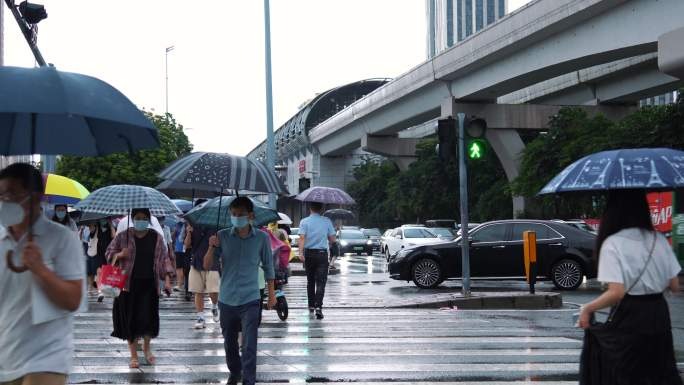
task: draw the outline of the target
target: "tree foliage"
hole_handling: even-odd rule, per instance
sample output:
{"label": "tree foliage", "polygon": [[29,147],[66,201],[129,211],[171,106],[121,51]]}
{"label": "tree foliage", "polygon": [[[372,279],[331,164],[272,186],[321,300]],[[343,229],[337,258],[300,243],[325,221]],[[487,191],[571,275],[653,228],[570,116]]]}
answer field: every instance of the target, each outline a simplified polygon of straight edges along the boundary
{"label": "tree foliage", "polygon": [[160,148],[155,150],[144,150],[131,153],[117,153],[100,157],[87,157],[65,156],[60,157],[57,164],[57,173],[76,180],[92,191],[105,186],[117,184],[130,184],[154,187],[161,181],[156,177],[160,171],[173,161],[188,154],[192,151],[192,146],[183,130],[183,126],[176,121],[170,113],[163,116],[144,111],[145,115],[151,120],[158,130]]}
{"label": "tree foliage", "polygon": [[597,196],[585,193],[539,198],[534,197],[553,177],[574,161],[595,152],[623,148],[666,147],[684,149],[684,104],[681,99],[679,104],[663,106],[649,106],[643,107],[619,121],[615,122],[609,120],[602,115],[590,116],[579,108],[564,108],[551,120],[549,134],[541,135],[527,144],[523,154],[519,176],[512,185],[512,190],[516,194],[528,197],[528,216],[543,217],[562,217],[566,218],[597,215]]}
{"label": "tree foliage", "polygon": [[[349,192],[356,199],[361,225],[368,226],[391,227],[404,223],[421,223],[430,219],[460,219],[459,204],[459,177],[457,163],[453,160],[445,164],[435,153],[436,139],[430,138],[422,140],[417,146],[416,153],[417,160],[405,171],[401,171],[389,160],[379,162],[370,160],[355,169],[355,181],[349,187]],[[512,210],[512,204],[504,172],[494,154],[489,150],[485,159],[469,162],[469,206],[472,210],[470,214],[471,220],[480,221],[510,217]]]}

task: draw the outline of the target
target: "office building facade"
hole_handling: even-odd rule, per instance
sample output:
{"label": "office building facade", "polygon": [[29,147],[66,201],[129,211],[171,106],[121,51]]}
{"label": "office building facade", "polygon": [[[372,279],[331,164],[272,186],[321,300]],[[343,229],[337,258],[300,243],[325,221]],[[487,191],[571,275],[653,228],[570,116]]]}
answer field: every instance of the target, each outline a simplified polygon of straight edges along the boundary
{"label": "office building facade", "polygon": [[508,8],[508,0],[426,0],[427,25],[428,29],[427,40],[427,57],[431,58],[489,25],[506,15]]}

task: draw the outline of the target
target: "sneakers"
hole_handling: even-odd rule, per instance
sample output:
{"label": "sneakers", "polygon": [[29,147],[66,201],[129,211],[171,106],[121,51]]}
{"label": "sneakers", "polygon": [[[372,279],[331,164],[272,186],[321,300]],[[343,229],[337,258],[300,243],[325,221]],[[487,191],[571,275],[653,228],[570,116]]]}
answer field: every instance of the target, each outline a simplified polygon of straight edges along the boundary
{"label": "sneakers", "polygon": [[308,309],[309,311],[309,315],[312,316],[314,315],[315,309],[314,307],[310,307]]}
{"label": "sneakers", "polygon": [[324,317],[323,313],[321,308],[316,308],[315,311],[316,318],[319,320],[322,320]]}
{"label": "sneakers", "polygon": [[104,299],[104,295],[102,293],[98,293],[97,303],[98,301],[98,303],[102,303]]}
{"label": "sneakers", "polygon": [[206,327],[204,318],[202,317],[198,317],[198,318],[194,325],[194,329],[203,329]]}
{"label": "sneakers", "polygon": [[178,286],[174,286],[173,288],[173,292],[181,292],[181,288]]}
{"label": "sneakers", "polygon": [[220,319],[219,316],[219,312],[218,308],[212,308],[212,313],[213,321],[216,323],[218,323]]}

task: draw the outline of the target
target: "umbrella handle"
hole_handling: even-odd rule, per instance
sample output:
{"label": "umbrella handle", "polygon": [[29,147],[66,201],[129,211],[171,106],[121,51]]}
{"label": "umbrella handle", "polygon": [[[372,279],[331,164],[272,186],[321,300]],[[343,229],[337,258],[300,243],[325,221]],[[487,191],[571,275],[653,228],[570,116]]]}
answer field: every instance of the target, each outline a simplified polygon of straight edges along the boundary
{"label": "umbrella handle", "polygon": [[8,250],[6,255],[6,259],[7,265],[10,270],[15,273],[22,273],[28,270],[28,268],[24,266],[16,266],[13,261],[13,252],[12,250]]}

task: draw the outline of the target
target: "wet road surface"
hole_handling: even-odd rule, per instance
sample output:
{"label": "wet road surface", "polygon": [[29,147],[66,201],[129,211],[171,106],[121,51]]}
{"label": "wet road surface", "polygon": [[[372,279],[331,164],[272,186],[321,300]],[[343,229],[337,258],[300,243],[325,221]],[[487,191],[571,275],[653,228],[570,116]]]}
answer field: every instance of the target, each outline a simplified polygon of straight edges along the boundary
{"label": "wet road surface", "polygon": [[[291,316],[287,321],[280,321],[274,312],[266,311],[259,336],[257,378],[260,383],[316,383],[337,382],[411,384],[513,384],[576,384],[582,333],[570,325],[571,314],[577,309],[571,305],[559,310],[529,311],[481,311],[390,309],[372,307],[380,298],[422,295],[414,285],[388,280],[383,257],[347,256],[338,261],[339,273],[330,276],[326,299],[325,320],[310,319],[306,308],[305,277],[292,277],[286,290]],[[111,299],[100,305],[91,296],[89,312],[76,316],[74,369],[69,383],[109,384],[148,383],[190,384],[225,383],[228,375],[220,330],[207,311],[207,329],[194,331],[194,305],[175,295],[160,301],[161,336],[152,341],[158,365],[128,369],[128,351],[126,342],[111,338]],[[474,283],[487,289],[503,287],[507,290],[525,286],[520,281]],[[585,288],[573,294],[578,299],[590,299],[598,293],[597,289]],[[453,290],[459,283],[451,280],[438,290]]]}

